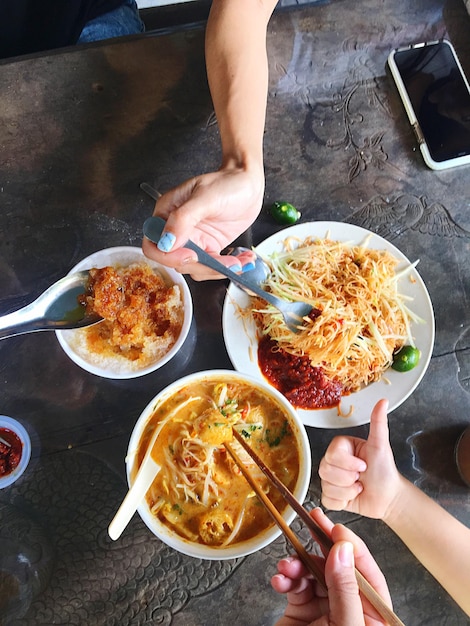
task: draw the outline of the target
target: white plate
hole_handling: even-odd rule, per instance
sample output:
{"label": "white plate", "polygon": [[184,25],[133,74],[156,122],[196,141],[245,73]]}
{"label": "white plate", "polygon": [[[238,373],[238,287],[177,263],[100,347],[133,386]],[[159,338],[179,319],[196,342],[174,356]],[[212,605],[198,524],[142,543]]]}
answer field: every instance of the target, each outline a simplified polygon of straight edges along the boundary
{"label": "white plate", "polygon": [[139,369],[127,368],[125,361],[116,363],[115,367],[109,364],[101,367],[92,358],[88,359],[74,347],[74,334],[81,331],[73,330],[66,330],[54,331],[61,346],[70,359],[85,370],[93,374],[110,379],[130,379],[142,376],[154,371],[166,364],[181,348],[189,332],[193,314],[193,305],[190,290],[183,276],[171,268],[167,268],[152,260],[145,257],[141,249],[137,247],[122,246],[110,248],[98,251],[80,261],[69,273],[73,273],[83,270],[108,266],[120,266],[124,267],[133,263],[145,262],[152,268],[157,270],[173,284],[179,285],[182,293],[184,308],[184,318],[179,337],[171,349],[161,358]]}
{"label": "white plate", "polygon": [[[382,398],[389,398],[389,411],[394,410],[409,397],[421,380],[429,364],[433,349],[435,326],[432,305],[425,284],[415,269],[399,281],[399,292],[414,299],[408,305],[414,313],[426,322],[422,324],[412,323],[411,330],[417,346],[421,352],[419,364],[411,372],[400,373],[390,368],[381,380],[371,384],[359,391],[341,398],[341,412],[347,415],[352,405],[352,414],[347,418],[339,416],[337,408],[308,410],[298,409],[299,416],[305,425],[323,428],[343,428],[367,424],[370,420],[370,413],[375,403]],[[249,305],[249,296],[231,283],[224,303],[223,316],[223,332],[225,343],[231,362],[236,370],[266,380],[259,368],[257,360],[257,349],[256,328],[254,322],[241,319],[239,311]],[[283,249],[282,243],[289,235],[304,239],[309,236],[324,238],[328,234],[331,239],[357,245],[362,243],[369,237],[367,247],[371,249],[387,250],[400,261],[397,272],[411,262],[393,245],[381,237],[361,227],[341,222],[312,222],[298,224],[274,234],[256,247],[256,251],[265,257]],[[414,283],[410,279],[410,275],[414,278]]]}

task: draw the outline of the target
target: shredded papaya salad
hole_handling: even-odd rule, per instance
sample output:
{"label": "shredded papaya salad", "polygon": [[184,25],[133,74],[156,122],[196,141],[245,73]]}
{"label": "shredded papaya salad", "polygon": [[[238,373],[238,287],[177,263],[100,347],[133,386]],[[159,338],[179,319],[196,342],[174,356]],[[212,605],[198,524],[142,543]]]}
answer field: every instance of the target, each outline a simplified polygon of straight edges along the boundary
{"label": "shredded papaya salad", "polygon": [[304,240],[291,237],[283,241],[283,250],[272,254],[266,259],[272,271],[264,288],[278,296],[289,301],[298,300],[311,304],[314,308],[296,333],[289,330],[279,312],[260,298],[252,299],[250,311],[262,335],[267,335],[288,353],[298,356],[308,356],[313,367],[321,367],[328,379],[340,381],[345,393],[351,393],[380,378],[392,363],[394,353],[405,344],[414,345],[410,327],[411,321],[422,322],[408,307],[410,298],[398,292],[398,282],[401,277],[408,275],[417,262],[397,272],[399,261],[388,251],[367,248],[369,237],[360,245],[352,245],[342,242],[309,237]]}

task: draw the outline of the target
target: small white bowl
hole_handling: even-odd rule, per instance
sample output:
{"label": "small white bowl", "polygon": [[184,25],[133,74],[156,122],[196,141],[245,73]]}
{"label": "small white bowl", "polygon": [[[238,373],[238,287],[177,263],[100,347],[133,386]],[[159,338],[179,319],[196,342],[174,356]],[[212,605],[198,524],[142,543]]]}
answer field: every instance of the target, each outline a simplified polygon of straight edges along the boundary
{"label": "small white bowl", "polygon": [[[219,380],[230,379],[250,384],[276,401],[285,410],[294,426],[294,433],[300,449],[300,463],[298,479],[293,492],[296,498],[302,503],[307,495],[311,477],[311,449],[306,431],[295,410],[282,394],[268,384],[242,373],[229,370],[210,370],[191,374],[171,384],[155,397],[146,407],[136,423],[131,436],[126,457],[126,469],[129,487],[132,482],[131,477],[135,475],[134,466],[137,457],[138,445],[147,423],[154,413],[155,406],[170,397],[183,387],[200,380]],[[251,539],[224,547],[213,547],[193,542],[182,537],[161,522],[157,517],[152,514],[145,499],[137,509],[140,516],[152,533],[169,546],[188,556],[209,560],[224,560],[242,557],[260,550],[275,540],[282,533],[276,524]],[[288,525],[294,520],[296,513],[288,506],[282,515]]]}
{"label": "small white bowl", "polygon": [[21,441],[22,445],[22,453],[19,463],[12,472],[0,478],[0,489],[7,487],[14,483],[24,472],[29,463],[31,455],[31,441],[28,433],[21,423],[11,417],[0,415],[0,429],[4,428],[14,432]]}
{"label": "small white bowl", "polygon": [[86,371],[104,378],[115,379],[129,379],[139,377],[157,370],[169,361],[181,348],[189,332],[193,314],[193,305],[190,290],[184,277],[173,269],[165,267],[145,256],[140,248],[123,246],[110,248],[98,251],[80,261],[69,273],[94,268],[100,268],[108,266],[119,266],[124,267],[134,263],[145,262],[152,268],[158,270],[160,274],[167,278],[169,283],[178,285],[181,289],[184,308],[184,318],[180,334],[177,340],[170,350],[161,358],[143,367],[137,369],[129,364],[129,369],[126,368],[124,359],[120,359],[120,363],[114,368],[109,363],[105,366],[96,365],[92,358],[88,359],[73,346],[75,333],[85,330],[68,330],[54,331],[61,346],[70,359]]}

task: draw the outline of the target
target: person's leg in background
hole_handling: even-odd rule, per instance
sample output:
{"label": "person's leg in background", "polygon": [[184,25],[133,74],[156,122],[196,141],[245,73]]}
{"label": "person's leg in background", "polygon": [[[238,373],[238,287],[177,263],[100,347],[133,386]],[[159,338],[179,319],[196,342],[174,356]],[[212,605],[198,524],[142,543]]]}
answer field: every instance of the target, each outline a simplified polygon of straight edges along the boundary
{"label": "person's leg in background", "polygon": [[122,5],[116,9],[100,16],[88,22],[83,29],[77,43],[84,43],[128,35],[137,34],[144,32],[145,28],[143,23],[139,16],[139,12],[135,0],[123,0]]}

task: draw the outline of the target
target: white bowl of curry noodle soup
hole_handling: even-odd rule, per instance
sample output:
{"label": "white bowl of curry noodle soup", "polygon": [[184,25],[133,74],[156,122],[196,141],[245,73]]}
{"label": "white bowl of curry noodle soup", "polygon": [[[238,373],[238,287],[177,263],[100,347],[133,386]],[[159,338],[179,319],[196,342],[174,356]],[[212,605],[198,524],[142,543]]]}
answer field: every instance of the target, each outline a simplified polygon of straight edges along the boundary
{"label": "white bowl of curry noodle soup", "polygon": [[145,257],[140,247],[123,247],[107,248],[88,256],[75,266],[70,273],[89,269],[91,278],[82,303],[98,313],[105,319],[97,324],[80,329],[56,331],[58,341],[68,356],[78,365],[92,374],[111,379],[131,379],[147,374],[163,366],[180,350],[188,334],[192,320],[193,308],[190,291],[184,277],[173,269],[165,267]]}
{"label": "white bowl of curry noodle soup", "polygon": [[230,559],[245,556],[263,548],[282,534],[253,491],[224,446],[227,441],[290,525],[295,514],[233,436],[232,427],[240,433],[263,461],[294,494],[301,503],[305,499],[311,479],[311,451],[306,431],[295,410],[279,392],[263,382],[239,372],[224,370],[210,370],[189,375],[171,384],[150,402],[137,421],[130,440],[126,460],[128,483],[132,484],[155,429],[159,429],[151,455],[161,468],[138,509],[139,514],[149,529],[166,544],[180,552],[193,557],[211,560]]}

